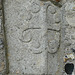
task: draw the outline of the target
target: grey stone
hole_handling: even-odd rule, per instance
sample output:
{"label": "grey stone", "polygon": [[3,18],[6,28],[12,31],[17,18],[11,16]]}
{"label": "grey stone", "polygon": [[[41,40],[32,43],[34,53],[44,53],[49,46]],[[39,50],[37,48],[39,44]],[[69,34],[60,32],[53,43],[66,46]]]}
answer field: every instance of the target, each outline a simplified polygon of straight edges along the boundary
{"label": "grey stone", "polygon": [[[5,2],[5,14],[7,14],[5,18],[6,20],[5,26],[6,28],[7,43],[8,47],[8,54],[11,56],[8,56],[9,62],[9,72],[10,70],[9,74],[16,74],[18,73],[22,75],[23,74],[35,74],[35,75],[39,74],[39,75],[43,74],[47,74],[47,66],[46,68],[47,64],[47,55],[45,51],[46,51],[45,49],[46,47],[45,42],[45,38],[46,40],[45,35],[46,31],[44,25],[42,25],[46,22],[44,22],[45,18],[42,18],[42,15],[41,15],[44,9],[44,8],[43,6],[41,11],[37,2],[37,4],[33,3],[32,7],[31,8],[31,12],[30,9],[27,9],[27,6],[30,6],[31,2],[28,0],[25,1],[25,0],[22,1],[20,0],[22,3],[21,5],[21,3],[16,6],[17,0],[15,2],[7,0]],[[31,19],[29,16],[31,13],[32,15]],[[18,8],[17,6],[22,6]],[[32,13],[37,13],[36,15]],[[30,13],[29,14],[28,13],[29,10]],[[10,3],[7,2],[9,1]],[[23,16],[20,15],[22,14]],[[14,5],[14,9],[13,7]],[[27,15],[25,14],[28,14],[28,15]],[[16,54],[16,58],[15,56]]]}
{"label": "grey stone", "polygon": [[5,45],[0,45],[0,49],[2,49],[4,46]]}
{"label": "grey stone", "polygon": [[4,30],[3,27],[3,23],[2,18],[3,20],[2,9],[1,11],[2,7],[2,0],[0,0],[0,75],[5,75],[6,67],[6,63],[5,59],[6,61],[5,53],[5,49],[3,41],[4,39],[4,32],[3,34]]}
{"label": "grey stone", "polygon": [[[49,74],[53,75],[58,74],[58,69],[59,71],[58,67],[59,69],[59,62],[57,62],[57,58],[58,60],[57,55],[58,54],[51,55],[49,52],[48,55],[48,74]],[[52,65],[52,63],[53,63],[53,64]],[[50,66],[50,64],[51,64],[51,65]]]}
{"label": "grey stone", "polygon": [[32,17],[31,13],[28,11],[26,10],[28,9],[25,9],[21,11],[26,13],[20,13],[20,15],[19,15],[21,19],[23,19],[27,21],[31,19]]}
{"label": "grey stone", "polygon": [[[16,1],[10,0],[5,0],[4,6],[5,16],[5,26],[6,34],[7,40],[6,38],[7,43],[8,55],[9,67],[9,75],[25,75],[23,74],[32,75],[63,75],[67,74],[64,71],[64,67],[66,63],[73,63],[75,66],[75,60],[67,60],[67,62],[64,62],[63,57],[67,54],[72,54],[71,48],[75,48],[75,25],[74,27],[75,21],[75,2],[71,0],[65,1],[67,0],[63,0],[59,2],[54,1],[48,1],[30,0],[14,0]],[[4,62],[5,65],[5,51],[3,46],[0,51],[0,63]],[[5,66],[3,70],[3,71],[0,72],[2,75],[5,70]],[[1,48],[3,44],[1,40],[0,43]],[[58,4],[62,5],[61,6],[60,8]],[[0,65],[1,67],[2,65],[0,64]],[[2,23],[0,26],[1,27]]]}
{"label": "grey stone", "polygon": [[33,2],[31,5],[31,11],[34,13],[36,13],[40,11],[40,7],[37,3]]}
{"label": "grey stone", "polygon": [[67,3],[65,8],[66,14],[66,19],[69,24],[70,25],[74,27],[75,21],[74,22],[75,18],[75,13],[74,9],[75,5],[75,2],[71,2],[73,3]]}
{"label": "grey stone", "polygon": [[58,32],[53,31],[49,30],[48,30],[48,43],[49,49],[48,49],[50,53],[56,53],[58,51],[59,43],[60,33]]}
{"label": "grey stone", "polygon": [[[47,27],[51,29],[58,30],[56,31],[60,30],[61,18],[61,12],[57,7],[53,6],[48,6],[47,13],[47,21],[48,25],[47,23],[48,26]],[[54,9],[52,11],[55,10],[54,14],[51,14],[51,10],[52,9],[48,9],[50,8]]]}
{"label": "grey stone", "polygon": [[54,14],[56,12],[56,8],[52,6],[48,6],[48,12],[49,10],[51,14]]}
{"label": "grey stone", "polygon": [[59,23],[61,20],[60,15],[56,13],[54,17],[55,21],[55,23]]}

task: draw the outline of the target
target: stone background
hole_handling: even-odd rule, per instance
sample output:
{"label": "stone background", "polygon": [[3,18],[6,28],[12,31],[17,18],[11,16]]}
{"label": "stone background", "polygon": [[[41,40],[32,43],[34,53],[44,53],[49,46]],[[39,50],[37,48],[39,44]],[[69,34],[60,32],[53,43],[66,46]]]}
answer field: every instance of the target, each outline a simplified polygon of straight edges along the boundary
{"label": "stone background", "polygon": [[73,49],[75,49],[75,20],[75,1],[73,0],[61,0],[60,2],[56,2],[55,0],[48,1],[50,0],[12,0],[4,0],[0,0],[0,75],[7,75],[5,74],[14,75],[66,75],[65,70],[64,72],[64,67],[66,63],[73,63],[75,66],[75,60],[73,60],[71,59],[65,62],[64,61],[63,57],[67,55],[68,54],[72,54],[75,56]]}
{"label": "stone background", "polygon": [[3,11],[4,13],[3,8],[3,0],[0,0],[0,75],[5,75],[6,69],[6,64],[7,64],[6,60],[7,62],[6,58],[7,60],[6,51],[7,53],[6,48],[5,38],[4,25],[4,16]]}

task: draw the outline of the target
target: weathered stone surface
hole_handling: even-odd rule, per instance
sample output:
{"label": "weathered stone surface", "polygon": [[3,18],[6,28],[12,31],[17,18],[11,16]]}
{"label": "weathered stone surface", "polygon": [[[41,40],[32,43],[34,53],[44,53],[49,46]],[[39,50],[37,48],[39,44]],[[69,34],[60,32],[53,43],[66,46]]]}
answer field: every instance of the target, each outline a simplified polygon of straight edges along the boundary
{"label": "weathered stone surface", "polygon": [[55,75],[57,75],[59,70],[59,66],[58,57],[57,59],[58,55],[56,54],[52,54],[48,53],[48,74]]}
{"label": "weathered stone surface", "polygon": [[75,22],[75,2],[70,2],[72,3],[67,3],[65,8],[66,14],[66,19],[69,24],[70,25],[74,27],[75,25],[74,26]]}
{"label": "weathered stone surface", "polygon": [[33,2],[31,5],[31,11],[34,13],[36,13],[40,11],[40,7],[37,3]]}
{"label": "weathered stone surface", "polygon": [[51,6],[48,6],[47,11],[47,20],[48,26],[47,27],[51,29],[58,30],[56,31],[60,30],[61,18],[61,13],[59,8],[53,5],[49,5]]}
{"label": "weathered stone surface", "polygon": [[[22,75],[23,74],[47,74],[47,54],[45,48],[46,48],[45,41],[46,41],[45,34],[46,32],[44,24],[46,19],[41,17],[44,15],[45,18],[45,16],[46,13],[44,13],[45,10],[43,5],[42,8],[39,4],[38,6],[39,1],[38,0],[36,4],[35,0],[34,2],[29,0],[23,0],[16,1],[18,0],[14,1],[6,0],[5,3],[5,12],[6,16],[5,14],[6,23],[5,23],[7,39],[8,48],[8,52],[9,56],[8,55],[9,63],[9,74],[13,73],[16,74],[17,74],[17,73]],[[31,10],[28,8],[27,7],[27,6],[31,7]],[[21,2],[22,3],[16,3],[18,2],[21,1]],[[16,58],[15,56],[16,54]]]}
{"label": "weathered stone surface", "polygon": [[[31,0],[14,0],[16,1],[10,0],[6,0],[4,4],[5,16],[5,24],[7,40],[8,50],[9,71],[9,75],[16,74],[14,75],[18,74],[25,75],[23,74],[32,75],[66,75],[66,73],[64,71],[64,67],[66,63],[73,63],[75,66],[75,60],[68,60],[65,62],[64,63],[63,57],[67,54],[73,54],[75,55],[74,51],[71,49],[75,49],[75,25],[74,27],[75,21],[75,1],[69,0],[68,1],[64,0],[63,0],[59,2],[54,1],[56,0],[51,1],[47,1]],[[4,60],[2,54],[0,58],[1,62],[1,71],[4,67],[4,62],[1,61]],[[4,47],[3,42],[0,40],[1,49],[5,48]],[[1,51],[1,53],[4,53],[4,51]]]}
{"label": "weathered stone surface", "polygon": [[2,7],[2,0],[0,0],[0,70],[0,75],[5,75],[6,69],[6,62],[5,51],[5,47],[4,42],[5,44],[4,37],[4,33],[3,22],[3,18],[2,11],[4,10],[1,9]]}
{"label": "weathered stone surface", "polygon": [[59,45],[60,33],[55,31],[49,30],[48,31],[48,44],[49,48],[48,51],[53,54],[54,52],[55,54],[58,50]]}
{"label": "weathered stone surface", "polygon": [[[72,51],[72,47],[74,49],[75,48],[74,45],[75,40],[74,39],[74,34],[75,32],[74,23],[75,25],[74,20],[75,16],[74,15],[74,11],[72,9],[74,6],[74,1],[70,1],[66,2],[66,3],[62,9],[63,13],[62,18],[63,16],[63,20],[61,28],[61,39],[60,50],[59,55],[60,59],[58,60],[61,62],[58,64],[62,64],[60,66],[60,70],[58,71],[60,71],[65,67],[62,67],[62,65],[66,66],[64,65],[67,63],[73,63],[75,66],[75,60],[70,60],[72,59],[65,61],[67,62],[62,63],[64,62],[62,61],[59,60],[61,59],[63,59],[64,56],[66,56],[66,54],[74,54]],[[63,74],[64,75],[65,75],[64,71]],[[75,68],[74,71],[72,72],[75,72]],[[61,74],[60,72],[59,74]],[[61,56],[62,56],[63,57],[61,57]],[[65,64],[64,64],[64,63],[65,63]]]}

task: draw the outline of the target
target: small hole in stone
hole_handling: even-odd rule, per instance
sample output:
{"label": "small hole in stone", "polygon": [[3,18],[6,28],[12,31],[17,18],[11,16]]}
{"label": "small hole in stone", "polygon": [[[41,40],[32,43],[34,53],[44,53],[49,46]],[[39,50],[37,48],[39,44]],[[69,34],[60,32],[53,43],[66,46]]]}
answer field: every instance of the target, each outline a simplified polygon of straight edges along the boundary
{"label": "small hole in stone", "polygon": [[68,74],[72,74],[72,73],[74,69],[74,64],[72,63],[67,63],[65,66],[65,72]]}
{"label": "small hole in stone", "polygon": [[65,56],[66,58],[68,57],[66,56]]}

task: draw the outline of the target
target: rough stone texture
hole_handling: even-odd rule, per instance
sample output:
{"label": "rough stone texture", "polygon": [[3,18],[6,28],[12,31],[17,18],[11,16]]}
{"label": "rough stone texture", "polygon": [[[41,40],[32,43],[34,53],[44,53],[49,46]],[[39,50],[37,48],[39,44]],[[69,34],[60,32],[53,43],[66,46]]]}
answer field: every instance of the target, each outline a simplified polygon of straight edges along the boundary
{"label": "rough stone texture", "polygon": [[4,36],[4,32],[3,23],[4,25],[3,21],[4,19],[3,20],[3,15],[2,11],[3,13],[2,6],[2,0],[0,0],[0,75],[5,75],[6,69],[6,63],[5,59],[6,61],[5,53],[5,49],[4,42],[5,44],[4,40],[5,40]]}
{"label": "rough stone texture", "polygon": [[[66,73],[64,71],[64,67],[66,63],[73,63],[75,66],[75,60],[69,60],[66,62],[64,62],[63,58],[66,54],[70,54],[71,53],[75,55],[75,53],[71,50],[74,49],[75,49],[75,20],[75,1],[73,0],[63,0],[59,2],[59,3],[54,0],[49,1],[47,0],[48,1],[41,0],[43,1],[37,0],[5,0],[4,6],[5,16],[5,24],[7,40],[8,57],[9,65],[9,75],[15,74],[19,74],[24,75],[24,74],[33,75],[31,74],[38,75],[66,75]],[[1,46],[0,47],[3,48],[2,42],[2,38],[0,42]],[[0,58],[1,60],[2,58],[2,57]],[[1,26],[1,23],[0,25]],[[1,28],[0,29],[1,31]]]}
{"label": "rough stone texture", "polygon": [[[66,62],[64,62],[62,61],[64,56],[66,56],[66,54],[74,54],[75,57],[74,51],[73,53],[72,48],[75,49],[74,46],[74,41],[75,43],[74,36],[75,31],[73,30],[75,30],[74,27],[74,22],[75,16],[73,15],[75,12],[71,9],[73,9],[75,5],[75,1],[70,1],[70,0],[66,2],[61,9],[62,13],[62,19],[61,32],[60,31],[61,37],[60,46],[58,54],[59,54],[59,60],[58,58],[59,64],[59,68],[58,75],[62,75],[61,74],[65,75],[65,74],[64,70],[63,70],[66,63],[73,63],[75,66],[75,60],[69,60]],[[74,71],[75,73],[75,68]]]}
{"label": "rough stone texture", "polygon": [[[45,29],[44,24],[45,26],[45,17],[46,17],[45,14],[46,14],[45,11],[44,6],[42,6],[40,5],[40,1],[34,2],[36,1],[26,0],[16,0],[14,1],[10,0],[6,0],[5,5],[5,11],[6,17],[5,15],[6,22],[5,26],[6,28],[7,41],[8,47],[9,58],[8,56],[9,62],[9,72],[12,73],[17,74],[15,73],[24,74],[47,74],[47,54],[45,49],[46,49],[45,43],[46,41],[45,35],[46,31],[44,31]],[[44,18],[41,17],[43,17],[44,15]]]}

